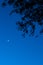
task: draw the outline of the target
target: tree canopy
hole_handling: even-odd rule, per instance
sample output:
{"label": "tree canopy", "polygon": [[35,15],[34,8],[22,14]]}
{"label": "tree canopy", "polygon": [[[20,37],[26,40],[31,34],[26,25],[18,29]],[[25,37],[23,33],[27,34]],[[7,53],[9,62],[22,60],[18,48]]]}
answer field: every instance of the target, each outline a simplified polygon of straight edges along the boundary
{"label": "tree canopy", "polygon": [[[13,9],[12,10],[10,13],[10,15],[11,15],[16,12],[17,14],[18,12],[21,16],[22,14],[21,21],[16,22],[16,25],[18,25],[18,29],[23,32],[23,36],[26,36],[24,35],[30,33],[28,34],[34,36],[37,32],[36,31],[37,27],[40,35],[41,33],[43,36],[43,0],[4,0],[2,3],[2,7],[8,6],[6,5],[12,6]],[[38,27],[39,27],[39,28],[38,29]],[[35,34],[35,32],[36,32],[36,33]]]}

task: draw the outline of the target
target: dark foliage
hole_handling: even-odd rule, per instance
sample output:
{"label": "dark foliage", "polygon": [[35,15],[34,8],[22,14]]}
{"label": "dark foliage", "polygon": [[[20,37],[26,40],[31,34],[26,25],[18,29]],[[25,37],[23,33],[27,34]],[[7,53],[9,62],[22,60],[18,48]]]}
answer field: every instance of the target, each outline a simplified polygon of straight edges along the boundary
{"label": "dark foliage", "polygon": [[[39,25],[41,29],[40,29],[39,33],[43,35],[43,0],[6,0],[2,3],[2,6],[4,6],[5,7],[8,4],[9,6],[13,6],[13,10],[10,13],[10,15],[15,12],[20,14],[20,15],[22,15],[21,21],[20,21],[16,23],[17,24],[20,31],[22,31],[23,32],[23,35],[28,34],[30,29],[30,35],[32,35],[33,36],[35,34],[35,30],[38,28]],[[38,24],[37,26],[36,24]],[[29,28],[31,28],[29,29]],[[36,33],[37,33],[37,32]]]}

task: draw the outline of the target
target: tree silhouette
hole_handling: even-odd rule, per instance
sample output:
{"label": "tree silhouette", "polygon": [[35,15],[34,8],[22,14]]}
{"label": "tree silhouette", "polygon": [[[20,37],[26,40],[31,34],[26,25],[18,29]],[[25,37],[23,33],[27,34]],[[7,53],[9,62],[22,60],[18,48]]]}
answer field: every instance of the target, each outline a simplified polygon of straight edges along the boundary
{"label": "tree silhouette", "polygon": [[[10,15],[11,15],[16,12],[16,13],[18,13],[23,16],[21,17],[21,21],[18,21],[16,24],[16,25],[18,25],[18,29],[23,32],[23,36],[25,36],[25,34],[28,34],[29,33],[29,35],[31,35],[34,36],[37,33],[37,31],[39,31],[39,34],[42,34],[43,35],[43,0],[4,0],[4,2],[2,3],[2,7],[5,7],[6,6],[9,5],[9,6],[12,6],[13,9],[12,9],[12,11],[10,12]],[[37,28],[39,29],[37,30]],[[39,28],[38,28],[39,27]],[[36,30],[37,30],[37,31]],[[35,32],[36,32],[36,33]],[[36,37],[37,37],[37,36]]]}

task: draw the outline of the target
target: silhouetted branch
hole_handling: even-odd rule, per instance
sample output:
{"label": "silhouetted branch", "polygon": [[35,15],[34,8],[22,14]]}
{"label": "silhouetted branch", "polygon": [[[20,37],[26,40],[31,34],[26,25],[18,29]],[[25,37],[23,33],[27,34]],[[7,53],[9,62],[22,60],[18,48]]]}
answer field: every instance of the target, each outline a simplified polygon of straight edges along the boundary
{"label": "silhouetted branch", "polygon": [[20,31],[23,31],[23,35],[24,35],[28,33],[29,33],[28,30],[29,27],[32,27],[30,29],[32,30],[30,31],[31,35],[34,35],[35,33],[36,28],[37,30],[36,26],[36,22],[38,24],[37,28],[39,25],[41,28],[40,34],[41,33],[43,33],[43,0],[7,0],[7,2],[4,1],[2,4],[2,6],[6,6],[7,4],[11,6],[13,6],[13,10],[11,11],[10,15],[15,12],[20,14],[21,15],[25,15],[20,19],[22,19],[22,23],[21,21],[17,22],[17,24],[19,28]]}

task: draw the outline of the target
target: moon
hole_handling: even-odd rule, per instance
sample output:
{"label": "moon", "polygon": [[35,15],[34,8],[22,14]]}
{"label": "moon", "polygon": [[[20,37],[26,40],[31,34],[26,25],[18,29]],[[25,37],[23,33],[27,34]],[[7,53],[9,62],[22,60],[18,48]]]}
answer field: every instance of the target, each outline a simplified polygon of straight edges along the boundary
{"label": "moon", "polygon": [[10,41],[11,40],[7,40],[5,41],[9,43]]}
{"label": "moon", "polygon": [[7,42],[10,42],[10,40],[7,40]]}

